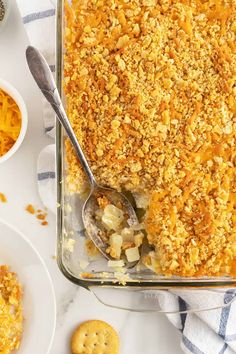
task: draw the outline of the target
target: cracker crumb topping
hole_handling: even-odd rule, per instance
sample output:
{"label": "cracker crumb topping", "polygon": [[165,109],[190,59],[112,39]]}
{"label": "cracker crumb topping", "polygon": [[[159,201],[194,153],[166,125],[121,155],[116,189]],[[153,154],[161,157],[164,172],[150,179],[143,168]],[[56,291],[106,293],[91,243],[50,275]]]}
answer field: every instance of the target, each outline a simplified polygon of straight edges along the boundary
{"label": "cracker crumb topping", "polygon": [[22,335],[23,327],[22,300],[23,293],[21,286],[18,281],[16,274],[10,271],[8,265],[1,265],[0,268],[0,352],[6,354],[18,349],[20,345]]}
{"label": "cracker crumb topping", "polygon": [[[66,19],[64,73],[65,79],[64,86],[67,102],[67,111],[74,130],[85,152],[98,183],[120,190],[124,189],[136,193],[147,193],[151,195],[145,222],[149,241],[155,248],[155,256],[158,272],[186,276],[235,274],[236,250],[236,188],[235,175],[236,155],[235,151],[236,111],[236,0],[211,0],[207,1],[193,0],[145,0],[117,1],[89,0],[85,1],[72,1],[72,7],[66,4]],[[71,145],[67,140],[68,182],[72,191],[80,191],[85,179]]]}

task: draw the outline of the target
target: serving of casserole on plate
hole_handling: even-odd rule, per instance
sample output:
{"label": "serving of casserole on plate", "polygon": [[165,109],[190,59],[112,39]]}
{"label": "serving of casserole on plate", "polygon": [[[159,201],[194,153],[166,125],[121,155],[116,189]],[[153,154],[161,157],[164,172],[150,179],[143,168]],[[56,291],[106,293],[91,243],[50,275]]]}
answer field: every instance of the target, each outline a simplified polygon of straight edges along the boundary
{"label": "serving of casserole on plate", "polygon": [[[3,354],[15,353],[20,354],[29,354],[37,352],[46,354],[50,352],[53,337],[55,328],[56,310],[55,305],[55,297],[51,279],[44,263],[38,253],[22,233],[4,221],[0,219],[0,324],[0,353]],[[47,289],[45,296],[41,289]],[[43,312],[40,305],[43,303]],[[42,339],[38,341],[39,336]]]}
{"label": "serving of casserole on plate", "polygon": [[[128,0],[120,1],[66,1],[64,10],[59,8],[58,82],[62,84],[67,111],[73,128],[90,164],[97,181],[102,185],[112,187],[131,196],[140,219],[143,234],[142,245],[134,239],[132,232],[124,236],[119,234],[119,228],[113,230],[110,246],[116,236],[121,236],[120,250],[138,248],[140,261],[138,270],[131,270],[132,281],[156,282],[168,279],[190,281],[232,282],[236,274],[236,161],[235,145],[236,117],[236,2],[216,0],[204,1],[195,0],[185,1]],[[64,272],[75,281],[82,278],[81,261],[86,253],[83,244],[88,243],[90,251],[93,246],[81,236],[82,227],[79,218],[78,205],[88,191],[88,185],[69,141],[64,139],[58,127],[59,169],[59,201],[63,207],[59,209],[59,261]],[[100,266],[96,260],[92,260],[93,266],[88,266],[90,276],[98,280],[96,273],[107,270],[104,265]],[[74,244],[68,253],[68,243]]]}
{"label": "serving of casserole on plate", "polygon": [[9,266],[5,265],[1,265],[0,268],[0,352],[7,354],[19,348],[22,335],[23,327],[22,302],[22,289],[19,283],[17,278],[17,274],[10,271]]}

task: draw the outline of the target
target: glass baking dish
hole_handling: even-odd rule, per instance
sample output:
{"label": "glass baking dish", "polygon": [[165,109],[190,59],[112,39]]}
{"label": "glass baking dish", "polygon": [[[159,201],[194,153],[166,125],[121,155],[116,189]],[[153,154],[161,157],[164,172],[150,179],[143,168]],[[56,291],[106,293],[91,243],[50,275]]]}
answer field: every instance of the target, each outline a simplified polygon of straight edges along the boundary
{"label": "glass baking dish", "polygon": [[[204,288],[211,296],[216,296],[216,300],[213,306],[203,303],[196,307],[193,311],[206,310],[213,308],[217,308],[228,305],[235,297],[230,298],[230,301],[225,301],[224,297],[219,296],[220,292],[225,291],[221,288],[234,288],[236,285],[236,278],[228,277],[202,277],[196,278],[172,277],[168,277],[155,274],[150,270],[144,268],[138,271],[133,269],[129,271],[128,278],[123,283],[123,279],[118,279],[111,270],[107,266],[107,262],[102,256],[95,259],[89,259],[85,247],[85,241],[84,230],[81,216],[82,206],[83,202],[78,194],[73,194],[69,193],[66,183],[66,164],[64,143],[65,139],[65,135],[61,126],[57,122],[56,133],[57,185],[57,198],[58,202],[57,215],[57,235],[58,239],[57,250],[57,256],[59,268],[65,276],[69,280],[78,285],[93,291],[100,301],[110,306],[138,311],[176,312],[177,311],[171,308],[163,310],[159,303],[159,296],[164,292],[169,291],[173,294],[194,292],[194,294],[200,294]],[[63,79],[63,56],[64,0],[59,0],[57,8],[57,42],[56,75],[57,85],[65,104],[62,85]],[[119,290],[119,296],[115,297],[113,295]],[[84,264],[88,265],[84,270]]]}

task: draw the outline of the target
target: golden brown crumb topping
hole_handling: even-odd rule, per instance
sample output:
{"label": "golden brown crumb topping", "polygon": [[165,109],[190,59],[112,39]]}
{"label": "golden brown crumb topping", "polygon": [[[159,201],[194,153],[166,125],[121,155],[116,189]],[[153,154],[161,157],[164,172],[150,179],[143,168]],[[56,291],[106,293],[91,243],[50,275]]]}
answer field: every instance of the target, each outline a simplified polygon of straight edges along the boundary
{"label": "golden brown crumb topping", "polygon": [[22,308],[22,291],[21,287],[18,282],[17,277],[15,273],[10,272],[8,266],[0,266],[0,352],[6,354],[7,354],[14,350],[18,349],[20,344],[22,333],[22,325],[23,321]]}
{"label": "golden brown crumb topping", "polygon": [[[135,192],[148,192],[152,194],[146,220],[149,242],[155,246],[159,269],[164,274],[199,275],[231,274],[236,250],[236,186],[235,177],[236,79],[236,0],[211,0],[207,1],[191,0],[126,0],[112,1],[92,0],[88,1],[73,1],[72,7],[66,6],[67,27],[65,33],[65,89],[68,113],[74,129],[99,183],[119,189],[123,188]],[[68,179],[72,189],[80,190],[83,177],[72,148],[67,141]]]}

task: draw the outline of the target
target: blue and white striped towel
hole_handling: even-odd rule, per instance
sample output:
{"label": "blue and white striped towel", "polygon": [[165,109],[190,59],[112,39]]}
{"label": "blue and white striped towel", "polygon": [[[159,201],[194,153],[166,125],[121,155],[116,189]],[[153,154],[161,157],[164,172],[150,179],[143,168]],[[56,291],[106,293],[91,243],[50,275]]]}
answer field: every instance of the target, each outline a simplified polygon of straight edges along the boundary
{"label": "blue and white striped towel", "polygon": [[[236,300],[236,289],[220,290],[199,290],[179,290],[166,292],[158,297],[160,305],[163,310],[174,312],[179,311],[184,312],[180,314],[168,314],[166,315],[170,321],[182,334],[181,347],[185,353],[204,354],[231,354],[236,353]],[[216,308],[215,310],[207,311],[201,311],[194,313],[194,310],[212,308]],[[183,313],[189,310],[189,313]]]}
{"label": "blue and white striped towel", "polygon": [[[53,73],[55,72],[55,24],[56,4],[57,0],[17,0],[18,5],[21,13],[22,18],[30,43],[37,47],[44,55]],[[38,173],[38,187],[40,196],[46,206],[54,213],[56,212],[56,194],[55,171],[55,145],[53,144],[44,148],[39,155],[37,167]],[[53,138],[55,135],[55,117],[52,109],[46,100],[42,97],[43,102],[44,118],[45,133]]]}
{"label": "blue and white striped towel", "polygon": [[[56,0],[17,0],[25,27],[30,43],[34,44],[44,55],[53,73],[55,72],[55,20],[56,4]],[[45,130],[50,136],[54,137],[54,127],[55,125],[54,118],[51,107],[48,104],[45,99],[43,99],[44,109],[44,116]]]}
{"label": "blue and white striped towel", "polygon": [[[232,290],[211,291],[205,290],[183,291],[183,290],[164,292],[153,291],[154,295],[157,296],[161,308],[165,311],[177,312],[181,310],[182,314],[169,314],[167,316],[170,321],[182,334],[181,347],[185,353],[204,354],[231,354],[236,353],[236,301],[232,301],[236,298],[236,290]],[[45,0],[17,0],[22,14],[23,21],[31,43],[41,50],[54,72],[55,68],[55,1]],[[46,147],[40,154],[38,161],[38,180],[39,192],[44,204],[48,207],[55,213],[56,207],[55,176],[55,145],[53,144]],[[47,107],[44,116],[46,133],[52,132],[54,125],[54,113]],[[201,308],[216,308],[221,306],[225,306],[214,310],[194,313],[194,310]],[[153,354],[157,352],[153,347]],[[189,313],[184,313],[188,309]]]}

